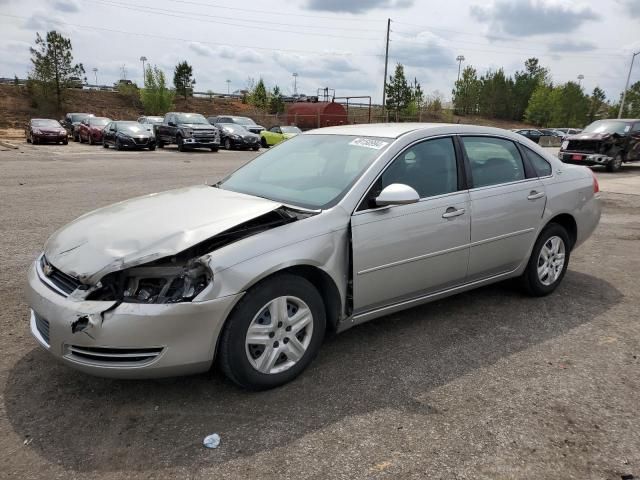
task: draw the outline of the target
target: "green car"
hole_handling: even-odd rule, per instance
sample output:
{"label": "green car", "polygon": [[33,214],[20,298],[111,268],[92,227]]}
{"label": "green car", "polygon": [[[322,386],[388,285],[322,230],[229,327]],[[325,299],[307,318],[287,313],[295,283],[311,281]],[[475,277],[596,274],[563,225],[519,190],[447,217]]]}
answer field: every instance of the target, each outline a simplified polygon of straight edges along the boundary
{"label": "green car", "polygon": [[263,148],[266,148],[277,144],[283,141],[302,133],[302,132],[298,127],[292,126],[274,126],[267,130],[263,130],[260,134],[261,138],[261,144]]}

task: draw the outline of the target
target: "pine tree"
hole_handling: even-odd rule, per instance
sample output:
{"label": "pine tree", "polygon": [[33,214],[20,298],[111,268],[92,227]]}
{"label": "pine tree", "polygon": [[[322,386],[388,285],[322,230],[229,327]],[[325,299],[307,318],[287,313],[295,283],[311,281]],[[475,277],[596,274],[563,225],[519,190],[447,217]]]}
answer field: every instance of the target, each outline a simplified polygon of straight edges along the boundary
{"label": "pine tree", "polygon": [[174,77],[173,82],[177,93],[182,95],[186,101],[188,95],[193,93],[193,86],[196,82],[193,76],[193,68],[185,61],[177,64],[174,70]]}
{"label": "pine tree", "polygon": [[54,30],[47,32],[45,39],[38,32],[36,36],[35,47],[30,48],[33,69],[29,76],[30,83],[37,88],[32,89],[45,100],[52,92],[55,96],[56,112],[61,113],[65,89],[70,86],[72,77],[82,77],[85,71],[82,64],[73,64],[72,45],[70,39],[66,38]]}

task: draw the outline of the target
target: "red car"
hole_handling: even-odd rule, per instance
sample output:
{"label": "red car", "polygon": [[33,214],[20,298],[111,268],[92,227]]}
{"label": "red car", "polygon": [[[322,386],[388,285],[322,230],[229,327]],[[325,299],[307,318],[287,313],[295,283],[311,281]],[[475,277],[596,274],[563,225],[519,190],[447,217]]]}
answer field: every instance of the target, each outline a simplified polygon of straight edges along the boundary
{"label": "red car", "polygon": [[38,118],[30,120],[25,129],[25,134],[27,142],[35,144],[44,143],[62,143],[66,145],[68,143],[67,132],[64,128],[58,121],[51,119],[41,119]]}
{"label": "red car", "polygon": [[106,125],[112,121],[112,120],[106,117],[88,117],[82,120],[78,128],[78,135],[80,143],[87,142],[91,145],[96,144],[101,144],[103,140],[103,130]]}

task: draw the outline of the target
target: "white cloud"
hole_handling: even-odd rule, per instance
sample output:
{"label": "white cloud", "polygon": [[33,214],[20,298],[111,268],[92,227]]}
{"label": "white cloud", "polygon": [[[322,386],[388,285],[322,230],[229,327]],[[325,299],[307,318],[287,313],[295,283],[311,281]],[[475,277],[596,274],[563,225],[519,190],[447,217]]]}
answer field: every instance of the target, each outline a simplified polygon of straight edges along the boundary
{"label": "white cloud", "polygon": [[490,6],[484,6],[474,5],[470,7],[470,12],[473,18],[489,25],[492,32],[496,31],[515,36],[527,36],[554,33],[566,33],[574,31],[586,22],[600,19],[600,15],[588,6],[576,6],[574,2],[555,0],[495,0]]}

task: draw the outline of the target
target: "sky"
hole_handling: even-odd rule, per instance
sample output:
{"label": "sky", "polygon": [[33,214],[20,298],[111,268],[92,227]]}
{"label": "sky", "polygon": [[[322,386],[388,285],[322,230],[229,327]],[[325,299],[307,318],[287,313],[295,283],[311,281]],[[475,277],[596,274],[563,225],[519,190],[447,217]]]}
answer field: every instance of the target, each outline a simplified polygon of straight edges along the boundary
{"label": "sky", "polygon": [[[250,79],[263,78],[268,88],[278,85],[287,96],[293,93],[295,71],[298,92],[314,96],[319,88],[334,88],[337,96],[371,95],[377,104],[382,97],[387,19],[391,19],[389,54],[389,75],[397,63],[403,64],[408,79],[416,78],[427,95],[437,92],[448,100],[458,73],[457,55],[464,55],[462,66],[473,65],[480,74],[503,67],[507,75],[521,69],[526,59],[535,56],[549,69],[555,83],[564,83],[584,74],[583,87],[589,92],[599,85],[612,100],[617,100],[625,84],[632,53],[640,49],[640,0],[469,0],[426,1],[422,0],[279,0],[265,1],[201,0],[0,0],[0,77],[26,77],[30,68],[30,48],[37,34],[56,29],[72,40],[74,60],[83,64],[90,84],[95,82],[95,67],[99,85],[112,84],[122,76],[123,66],[127,78],[141,84],[142,74],[141,56],[165,71],[170,82],[175,64],[186,59],[193,67],[197,91],[228,92],[246,87]],[[640,55],[632,76],[632,82],[640,80]]]}

